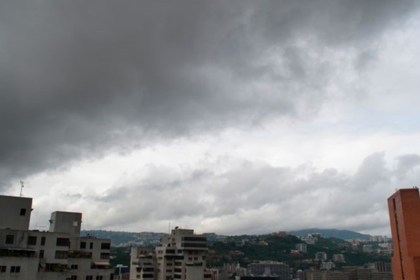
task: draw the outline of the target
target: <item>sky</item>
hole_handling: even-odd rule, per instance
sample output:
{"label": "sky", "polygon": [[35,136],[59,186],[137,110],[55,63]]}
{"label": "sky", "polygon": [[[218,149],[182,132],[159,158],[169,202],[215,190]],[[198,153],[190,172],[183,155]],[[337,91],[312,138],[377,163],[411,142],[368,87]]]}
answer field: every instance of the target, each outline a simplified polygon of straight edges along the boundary
{"label": "sky", "polygon": [[396,189],[417,187],[420,173],[420,56],[420,2],[415,0],[361,0],[197,1],[50,1],[1,1],[0,7],[0,194],[20,196],[20,181],[24,181],[23,196],[33,198],[31,229],[47,230],[50,213],[54,211],[83,212],[83,229],[166,232],[175,226],[222,234],[260,234],[309,228],[327,228],[346,229],[376,235],[390,235],[387,199]]}

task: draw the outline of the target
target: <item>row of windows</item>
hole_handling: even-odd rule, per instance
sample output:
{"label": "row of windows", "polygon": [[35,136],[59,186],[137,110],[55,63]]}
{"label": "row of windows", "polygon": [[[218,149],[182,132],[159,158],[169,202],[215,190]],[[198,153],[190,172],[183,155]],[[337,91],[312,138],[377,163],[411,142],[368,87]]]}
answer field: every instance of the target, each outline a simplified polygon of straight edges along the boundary
{"label": "row of windows", "polygon": [[70,240],[67,238],[57,238],[56,242],[56,246],[58,246],[69,247],[70,245]]}
{"label": "row of windows", "polygon": [[55,254],[55,259],[67,259],[68,257],[68,251],[56,251]]}
{"label": "row of windows", "polygon": [[100,259],[109,259],[110,258],[110,254],[108,253],[101,253],[100,255]]}
{"label": "row of windows", "polygon": [[[56,246],[69,247],[70,245],[70,240],[67,238],[57,238],[56,242]],[[37,236],[29,236],[28,239],[27,244],[33,246],[37,245]],[[15,235],[6,235],[6,239],[5,244],[14,244]],[[101,249],[104,250],[110,250],[111,244],[109,243],[101,243]],[[41,246],[44,246],[46,242],[46,237],[41,237]],[[86,242],[81,242],[80,244],[80,248],[82,249],[86,249]],[[93,242],[90,242],[89,247],[91,249],[93,249]]]}
{"label": "row of windows", "polygon": [[[86,249],[86,242],[81,242],[80,245],[81,250],[82,249]],[[90,249],[93,249],[93,244],[91,241],[90,245]]]}
{"label": "row of windows", "polygon": [[[152,274],[143,274],[143,278],[154,278],[154,275]],[[137,274],[139,275],[136,275],[136,278],[139,279],[141,278],[141,275]]]}
{"label": "row of windows", "polygon": [[205,248],[206,246],[206,244],[204,243],[182,243],[181,246],[184,247],[195,247],[193,248],[201,247]]}
{"label": "row of windows", "polygon": [[[19,266],[11,266],[10,269],[10,273],[20,273],[20,271],[21,267]],[[7,271],[7,266],[0,266],[0,273],[6,273]]]}
{"label": "row of windows", "polygon": [[[5,245],[6,244],[14,244],[15,235],[6,235]],[[28,239],[27,244],[30,245],[36,245],[37,243],[37,236],[29,236]],[[44,246],[46,241],[46,237],[41,237],[41,246]],[[58,238],[57,241],[57,245],[59,245],[59,239],[64,239],[62,238]]]}
{"label": "row of windows", "polygon": [[[67,238],[57,238],[56,242],[56,246],[69,247],[70,245],[70,240]],[[37,236],[29,236],[28,239],[27,244],[33,246],[37,245]],[[15,235],[6,235],[6,239],[5,244],[14,244]],[[109,243],[101,243],[101,249],[104,250],[110,250],[111,244]],[[46,237],[41,237],[41,246],[44,246],[46,242]],[[80,248],[82,249],[86,249],[86,242],[81,242],[80,244]],[[93,242],[90,242],[89,247],[91,249],[93,249]]]}
{"label": "row of windows", "polygon": [[204,237],[184,237],[183,236],[182,241],[189,241],[198,242],[202,242],[206,243],[206,237],[202,236]]}
{"label": "row of windows", "polygon": [[[167,249],[165,252],[169,254],[175,254],[173,253],[182,254],[183,252],[183,250]],[[163,252],[164,251],[160,250],[156,253],[161,254],[163,254]]]}
{"label": "row of windows", "polygon": [[[89,280],[93,280],[94,278],[92,277],[94,276],[86,276],[86,278],[84,279]],[[103,280],[103,276],[96,276],[95,280],[96,279],[97,280]],[[73,280],[77,280],[77,276],[75,275],[74,275],[69,279]]]}
{"label": "row of windows", "polygon": [[[28,239],[28,245],[36,245],[37,243],[37,236],[29,236]],[[41,244],[39,245],[44,246],[46,241],[46,237],[41,237]]]}
{"label": "row of windows", "polygon": [[[69,252],[67,251],[56,251],[55,254],[55,258],[58,259],[67,259],[68,257]],[[100,259],[108,259],[110,258],[110,254],[108,253],[101,253],[100,255]],[[44,256],[40,256],[41,258]]]}
{"label": "row of windows", "polygon": [[[101,243],[101,249],[104,250],[110,250],[111,244],[109,243]],[[86,244],[87,246],[86,242],[81,242],[80,244],[80,248],[82,249],[86,249]],[[93,242],[90,242],[89,247],[89,249],[93,249]]]}

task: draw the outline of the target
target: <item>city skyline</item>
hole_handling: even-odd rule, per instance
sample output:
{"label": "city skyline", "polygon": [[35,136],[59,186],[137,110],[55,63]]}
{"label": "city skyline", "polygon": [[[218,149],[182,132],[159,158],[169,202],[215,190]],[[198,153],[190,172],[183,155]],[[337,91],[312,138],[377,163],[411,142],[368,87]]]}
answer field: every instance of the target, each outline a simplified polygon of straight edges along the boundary
{"label": "city skyline", "polygon": [[387,199],[397,188],[409,188],[417,185],[420,172],[420,115],[416,106],[420,101],[420,59],[417,54],[420,44],[420,13],[418,1],[289,1],[248,1],[196,1],[145,3],[84,2],[80,1],[50,3],[31,1],[0,3],[0,115],[0,195],[19,195],[24,181],[23,196],[34,198],[31,228],[43,228],[52,210],[83,211],[83,226],[89,229],[166,232],[169,224],[194,229],[198,232],[217,232],[221,234],[257,234],[306,228],[339,228],[375,235],[390,235]]}

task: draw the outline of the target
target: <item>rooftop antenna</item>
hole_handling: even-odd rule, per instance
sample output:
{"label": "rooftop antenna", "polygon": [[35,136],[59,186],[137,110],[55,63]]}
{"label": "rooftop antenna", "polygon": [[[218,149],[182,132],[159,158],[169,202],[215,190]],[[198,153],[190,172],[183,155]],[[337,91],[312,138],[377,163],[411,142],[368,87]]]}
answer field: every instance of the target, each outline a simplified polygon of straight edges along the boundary
{"label": "rooftop antenna", "polygon": [[24,187],[24,182],[22,181],[20,181],[21,184],[20,197],[24,196],[23,195],[22,191]]}

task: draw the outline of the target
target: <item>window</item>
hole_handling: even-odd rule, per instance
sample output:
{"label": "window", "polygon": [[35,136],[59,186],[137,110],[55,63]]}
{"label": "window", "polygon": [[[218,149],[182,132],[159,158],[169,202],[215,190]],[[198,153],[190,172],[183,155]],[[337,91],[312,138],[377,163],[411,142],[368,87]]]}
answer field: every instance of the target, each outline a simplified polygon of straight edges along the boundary
{"label": "window", "polygon": [[72,275],[70,279],[73,280],[77,280],[77,276],[76,275]]}
{"label": "window", "polygon": [[28,239],[28,245],[36,245],[37,241],[37,237],[35,236],[29,236]]}
{"label": "window", "polygon": [[82,242],[81,241],[80,246],[81,249],[85,249],[86,247],[86,242]]}
{"label": "window", "polygon": [[86,280],[93,280],[93,276],[86,276]]}
{"label": "window", "polygon": [[90,242],[90,249],[93,249],[93,242]]}
{"label": "window", "polygon": [[73,264],[72,266],[71,264],[71,270],[77,270],[78,269],[78,265]]}
{"label": "window", "polygon": [[6,235],[6,244],[13,244],[14,242],[14,235]]}
{"label": "window", "polygon": [[26,209],[25,208],[21,208],[20,210],[20,214],[21,216],[25,216],[26,212]]}
{"label": "window", "polygon": [[96,276],[96,280],[103,280],[103,276]]}
{"label": "window", "polygon": [[110,254],[108,253],[101,253],[100,256],[101,259],[109,259]]}
{"label": "window", "polygon": [[6,272],[6,268],[8,267],[5,266],[0,266],[0,273],[5,273]]}
{"label": "window", "polygon": [[9,272],[14,273],[20,273],[20,266],[11,266],[11,271]]}
{"label": "window", "polygon": [[67,247],[69,246],[69,242],[70,243],[68,238],[57,238],[56,245],[56,246],[60,246]]}
{"label": "window", "polygon": [[101,249],[104,250],[109,250],[110,248],[110,243],[101,243]]}
{"label": "window", "polygon": [[44,258],[44,250],[40,250],[39,258]]}
{"label": "window", "polygon": [[55,259],[67,259],[68,257],[68,251],[56,251],[55,254]]}
{"label": "window", "polygon": [[41,237],[41,246],[44,246],[46,241],[46,237]]}
{"label": "window", "polygon": [[78,226],[78,221],[73,221],[73,226],[76,227]]}

